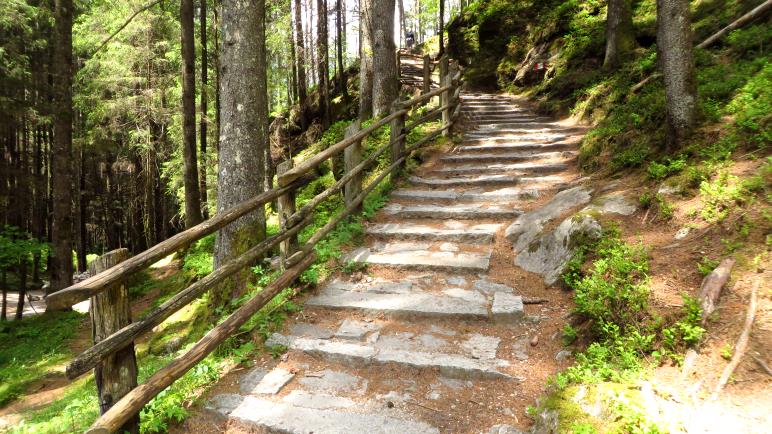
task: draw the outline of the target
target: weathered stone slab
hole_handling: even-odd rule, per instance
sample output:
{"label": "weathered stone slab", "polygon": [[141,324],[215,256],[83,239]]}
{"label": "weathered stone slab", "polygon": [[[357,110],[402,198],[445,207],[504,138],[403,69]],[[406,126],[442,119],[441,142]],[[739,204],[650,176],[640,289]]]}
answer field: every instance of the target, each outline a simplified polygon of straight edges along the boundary
{"label": "weathered stone slab", "polygon": [[493,297],[493,302],[491,311],[494,322],[510,324],[521,321],[524,317],[524,307],[522,297],[508,292],[496,292]]}
{"label": "weathered stone slab", "polygon": [[398,350],[383,350],[375,356],[375,361],[382,363],[395,363],[421,369],[437,369],[444,375],[451,377],[464,379],[471,378],[512,378],[508,375],[497,370],[509,364],[503,360],[496,360],[484,361],[460,355]]}
{"label": "weathered stone slab", "polygon": [[444,295],[426,292],[415,292],[408,294],[383,294],[379,293],[324,290],[320,295],[313,297],[306,301],[306,306],[315,306],[336,309],[352,309],[372,313],[384,313],[394,317],[410,317],[414,316],[433,317],[488,318],[487,303],[484,299],[475,301],[448,295]]}
{"label": "weathered stone slab", "polygon": [[244,398],[243,396],[236,394],[218,394],[208,400],[204,406],[206,409],[227,417],[229,415],[243,402]]}
{"label": "weathered stone slab", "polygon": [[304,323],[298,323],[291,326],[290,331],[292,335],[316,338],[321,339],[328,339],[332,337],[334,333],[332,330],[312,324]]}
{"label": "weathered stone slab", "polygon": [[249,396],[231,413],[231,417],[271,431],[292,434],[331,434],[354,433],[391,434],[439,434],[439,430],[425,423],[418,421],[411,421],[378,414],[358,413],[336,409],[328,409],[306,408],[290,404],[265,400]]}
{"label": "weathered stone slab", "polygon": [[415,176],[410,176],[409,181],[415,184],[439,186],[464,185],[487,184],[516,184],[519,180],[518,176],[506,175],[481,175],[479,176],[475,176],[452,178],[427,178]]}
{"label": "weathered stone slab", "polygon": [[[520,151],[518,152],[486,153],[465,153],[452,154],[440,157],[440,161],[453,163],[462,162],[497,162],[552,159],[569,158],[576,155],[570,151],[550,151],[546,152],[534,151]],[[510,164],[501,164],[490,167],[490,171],[494,173],[498,170],[505,168],[509,170],[518,170],[533,169],[544,165],[544,163],[521,163],[520,165]],[[477,166],[467,166],[471,168]],[[437,172],[443,172],[438,169]]]}
{"label": "weathered stone slab", "polygon": [[[489,202],[493,201],[502,202],[509,202],[538,197],[541,189],[537,188],[504,187],[485,192],[482,188],[477,188],[465,191],[445,190],[435,190],[413,189],[409,190],[411,195],[410,199],[415,200],[435,201],[478,202]],[[446,193],[441,195],[423,194],[427,192]],[[408,198],[405,196],[400,196],[400,198]]]}
{"label": "weathered stone slab", "polygon": [[409,205],[391,204],[383,208],[385,213],[405,218],[426,218],[445,219],[449,218],[458,219],[508,218],[519,216],[522,211],[507,207],[492,205],[481,206],[467,205],[449,205],[445,206],[431,205]]}
{"label": "weathered stone slab", "polygon": [[440,252],[421,250],[411,250],[382,253],[363,247],[352,252],[346,259],[358,262],[424,269],[436,269],[458,271],[485,271],[489,268],[491,252],[482,253],[468,252]]}
{"label": "weathered stone slab", "polygon": [[588,215],[579,214],[563,221],[554,231],[538,236],[528,243],[515,257],[515,264],[525,270],[543,275],[546,284],[551,285],[557,282],[566,264],[574,254],[577,238],[597,238],[601,232],[601,227],[595,219]]}
{"label": "weathered stone slab", "polygon": [[258,368],[252,370],[244,376],[239,380],[240,392],[243,394],[248,394],[253,392],[253,391],[265,376],[267,373],[266,371]]}
{"label": "weathered stone slab", "polygon": [[407,294],[414,291],[414,282],[408,279],[398,282],[394,282],[378,278],[370,281],[349,282],[336,279],[327,284],[325,288],[330,290],[364,292],[386,294]]}
{"label": "weathered stone slab", "polygon": [[335,333],[335,337],[341,339],[358,341],[362,340],[370,333],[378,330],[381,327],[375,323],[346,319],[341,324]]}
{"label": "weathered stone slab", "polygon": [[250,393],[259,394],[268,394],[272,395],[278,393],[285,385],[291,381],[295,374],[284,369],[280,368],[275,368],[265,375],[257,385]]}
{"label": "weathered stone slab", "polygon": [[477,290],[489,295],[492,295],[498,292],[514,293],[514,289],[506,285],[501,284],[489,281],[485,279],[481,279],[474,282],[474,288]]}
{"label": "weathered stone slab", "polygon": [[[498,173],[507,172],[515,172],[510,174],[514,175],[539,174],[547,174],[561,172],[568,168],[568,164],[558,163],[531,163],[503,164],[490,162],[489,164],[467,164],[455,166],[445,166],[432,171],[432,173],[445,174],[455,174],[464,175],[480,173],[486,173],[493,171]],[[496,161],[499,159],[491,158],[483,158],[479,161]],[[519,182],[523,183],[525,179],[521,178]]]}
{"label": "weathered stone slab", "polygon": [[310,393],[305,391],[297,390],[293,390],[282,399],[283,402],[299,407],[313,409],[338,409],[355,407],[356,403],[352,400],[348,398],[325,394]]}
{"label": "weathered stone slab", "polygon": [[478,334],[473,334],[465,341],[460,346],[469,353],[474,359],[488,360],[492,360],[496,358],[496,355],[501,339],[493,336],[486,336]]}
{"label": "weathered stone slab", "polygon": [[467,153],[477,152],[486,153],[492,153],[497,152],[508,153],[521,151],[555,152],[568,150],[573,147],[565,143],[554,142],[554,137],[549,140],[529,141],[507,142],[499,142],[475,141],[468,143],[463,143],[456,147],[457,151]]}
{"label": "weathered stone slab", "polygon": [[591,197],[590,195],[592,190],[581,186],[577,186],[557,193],[548,203],[533,211],[524,214],[518,217],[506,230],[505,235],[508,240],[513,243],[515,253],[522,251],[529,243],[537,237],[546,223],[556,218],[571,209],[589,202]]}
{"label": "weathered stone slab", "polygon": [[371,235],[386,236],[393,238],[444,241],[451,241],[473,243],[488,243],[492,242],[496,232],[502,226],[497,224],[477,225],[464,225],[464,228],[456,229],[452,229],[436,228],[424,225],[407,223],[388,223],[368,226],[366,232]]}
{"label": "weathered stone slab", "polygon": [[597,199],[581,211],[586,212],[613,213],[628,216],[636,212],[637,206],[622,194],[611,194]]}
{"label": "weathered stone slab", "polygon": [[299,379],[300,384],[306,388],[316,392],[337,393],[341,392],[354,393],[363,393],[367,386],[368,381],[361,378],[347,373],[330,370],[323,370],[312,376],[308,374],[304,377]]}

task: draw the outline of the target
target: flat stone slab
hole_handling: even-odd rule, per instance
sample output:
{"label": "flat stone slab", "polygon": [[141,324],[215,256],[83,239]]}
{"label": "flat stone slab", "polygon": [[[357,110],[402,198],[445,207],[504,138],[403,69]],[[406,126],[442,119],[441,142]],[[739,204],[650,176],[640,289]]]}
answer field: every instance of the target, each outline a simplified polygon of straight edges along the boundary
{"label": "flat stone slab", "polygon": [[[396,434],[439,434],[439,430],[426,423],[370,413],[359,413],[342,409],[314,408],[308,408],[288,402],[275,402],[249,396],[231,413],[230,417],[271,431],[292,434],[334,434],[349,433]],[[312,402],[320,402],[317,398]],[[307,403],[309,398],[303,398]]]}
{"label": "flat stone slab", "polygon": [[389,223],[385,224],[378,224],[367,227],[366,233],[373,235],[407,239],[466,242],[477,243],[491,243],[497,231],[501,228],[502,224],[491,224],[469,225],[464,224],[464,227],[456,229],[444,228],[436,228],[424,225],[405,223]]}
{"label": "flat stone slab", "polygon": [[482,253],[466,252],[439,252],[424,250],[385,252],[374,251],[369,248],[364,247],[354,250],[347,258],[348,260],[365,263],[406,267],[406,268],[437,269],[459,271],[487,271],[490,263],[491,252]]}
{"label": "flat stone slab", "polygon": [[293,390],[282,399],[283,402],[299,407],[313,409],[330,409],[351,408],[356,406],[356,402],[348,398],[327,394],[311,393],[300,390]]}
{"label": "flat stone slab", "polygon": [[486,336],[478,334],[474,334],[461,344],[461,348],[467,351],[476,359],[487,360],[491,360],[496,358],[496,355],[501,339],[493,336]]}
{"label": "flat stone slab", "polygon": [[358,341],[362,340],[370,333],[378,330],[381,327],[375,323],[346,319],[340,325],[334,336],[339,339]]}
{"label": "flat stone slab", "polygon": [[273,395],[278,393],[285,385],[291,381],[295,374],[281,368],[275,368],[265,375],[257,385],[251,392],[255,394],[266,394]]}
{"label": "flat stone slab", "polygon": [[538,197],[540,193],[538,188],[505,187],[488,191],[484,191],[480,188],[465,191],[445,190],[407,189],[401,189],[392,193],[392,198],[403,199],[433,201],[483,202],[488,201],[518,201],[524,199]]}
{"label": "flat stone slab", "polygon": [[498,292],[514,293],[514,289],[506,285],[501,284],[489,281],[485,279],[479,279],[474,282],[474,288],[479,291],[489,295],[492,295]]}
{"label": "flat stone slab", "polygon": [[521,297],[508,292],[496,292],[493,296],[493,303],[491,311],[494,322],[509,324],[518,322],[522,320],[524,316],[524,305]]}
{"label": "flat stone slab", "polygon": [[361,378],[344,372],[335,371],[327,369],[316,373],[308,373],[303,377],[299,379],[300,384],[309,390],[317,392],[334,393],[364,393],[368,384],[367,380]]}
{"label": "flat stone slab", "polygon": [[430,178],[414,176],[409,176],[409,181],[415,184],[438,186],[462,186],[480,184],[517,184],[519,181],[519,177],[510,175],[481,175],[479,176],[475,176],[452,178]]}
{"label": "flat stone slab", "polygon": [[558,217],[571,209],[588,203],[591,198],[591,189],[582,186],[578,186],[557,193],[550,201],[537,209],[519,216],[507,229],[505,235],[508,240],[513,243],[515,253],[520,252],[534,240],[542,230],[546,223]]}
{"label": "flat stone slab", "polygon": [[[566,151],[552,151],[548,152],[528,151],[520,152],[494,153],[464,153],[452,154],[440,157],[440,161],[457,163],[462,162],[486,162],[537,160],[550,160],[572,158],[576,156],[576,152]],[[545,163],[536,163],[532,162],[530,163],[488,165],[490,171],[495,172],[501,170],[526,170],[545,165]],[[442,172],[441,169],[436,171]]]}
{"label": "flat stone slab", "polygon": [[[517,175],[534,174],[545,174],[561,172],[567,169],[569,165],[562,163],[516,163],[512,164],[492,163],[487,164],[470,164],[455,166],[447,166],[438,168],[432,171],[433,173],[452,174],[464,174],[486,173],[492,170],[498,172],[516,172]],[[521,177],[520,181],[522,184],[523,180]]]}
{"label": "flat stone slab", "polygon": [[[457,151],[466,153],[475,152],[487,152],[491,153],[500,152],[505,153],[515,151],[537,151],[546,152],[571,150],[574,146],[564,143],[557,142],[552,143],[541,141],[521,141],[512,143],[506,142],[483,142],[482,144],[461,144],[456,147]],[[481,141],[475,141],[475,143],[479,143]]]}
{"label": "flat stone slab", "polygon": [[350,309],[373,313],[385,313],[391,316],[400,317],[411,317],[415,316],[428,317],[451,317],[488,319],[488,304],[486,300],[471,300],[465,297],[460,293],[434,293],[422,291],[418,291],[408,294],[389,294],[366,292],[343,291],[325,288],[320,295],[311,298],[306,301],[306,306],[313,306],[336,309]]}
{"label": "flat stone slab", "polygon": [[389,281],[378,278],[369,281],[349,282],[336,279],[326,285],[325,289],[340,291],[348,291],[374,293],[387,294],[407,294],[414,291],[414,283],[410,280],[405,280],[397,282]]}
{"label": "flat stone slab", "polygon": [[522,211],[506,207],[491,205],[476,206],[472,205],[449,205],[445,206],[429,205],[412,205],[390,204],[382,209],[388,214],[394,215],[405,218],[462,219],[504,218],[512,218],[521,215]]}
{"label": "flat stone slab", "polygon": [[253,392],[253,391],[265,376],[267,373],[266,371],[258,368],[252,370],[240,379],[239,382],[240,392],[243,394],[248,394]]}
{"label": "flat stone slab", "polygon": [[218,414],[226,417],[232,413],[244,401],[244,396],[237,394],[226,393],[228,394],[222,394],[216,395],[206,402],[204,406],[207,410],[213,411]]}
{"label": "flat stone slab", "polygon": [[637,211],[637,206],[622,194],[611,194],[599,198],[595,200],[581,211],[588,212],[613,213],[627,216],[631,215]]}

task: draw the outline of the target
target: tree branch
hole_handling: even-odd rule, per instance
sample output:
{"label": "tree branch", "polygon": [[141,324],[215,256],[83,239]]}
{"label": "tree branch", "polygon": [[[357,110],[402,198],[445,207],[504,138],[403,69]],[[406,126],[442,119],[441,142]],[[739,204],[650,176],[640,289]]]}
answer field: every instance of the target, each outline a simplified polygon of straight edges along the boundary
{"label": "tree branch", "polygon": [[133,13],[121,26],[99,45],[99,47],[91,54],[90,58],[92,58],[106,45],[126,27],[138,15],[143,12],[160,3],[163,0],[156,0],[147,4],[138,10]]}

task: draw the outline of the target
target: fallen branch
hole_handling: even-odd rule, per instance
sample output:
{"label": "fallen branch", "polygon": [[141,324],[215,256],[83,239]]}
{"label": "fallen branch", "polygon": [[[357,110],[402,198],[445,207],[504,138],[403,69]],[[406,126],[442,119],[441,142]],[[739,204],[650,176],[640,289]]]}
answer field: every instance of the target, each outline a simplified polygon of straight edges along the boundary
{"label": "fallen branch", "polygon": [[537,298],[523,297],[522,300],[523,304],[542,304],[547,303],[550,301],[549,300],[542,298]]}
{"label": "fallen branch", "polygon": [[718,396],[739,364],[747,348],[750,333],[755,316],[756,308],[756,300],[759,285],[764,276],[762,273],[757,279],[752,289],[748,305],[745,323],[734,349],[734,353],[730,362],[725,368],[712,395],[714,401]]}
{"label": "fallen branch", "polygon": [[736,261],[730,257],[722,261],[716,268],[703,279],[698,295],[698,299],[702,309],[702,317],[701,321],[704,326],[709,316],[714,312],[723,287],[724,287],[730,277],[731,271]]}
{"label": "fallen branch", "polygon": [[728,33],[736,29],[743,27],[749,23],[763,16],[772,9],[772,0],[767,0],[767,1],[758,6],[738,19],[711,36],[698,45],[697,48],[703,49],[708,47],[718,41]]}
{"label": "fallen branch", "polygon": [[758,365],[765,371],[767,375],[772,376],[772,370],[765,362],[755,355],[751,353],[751,356]]}

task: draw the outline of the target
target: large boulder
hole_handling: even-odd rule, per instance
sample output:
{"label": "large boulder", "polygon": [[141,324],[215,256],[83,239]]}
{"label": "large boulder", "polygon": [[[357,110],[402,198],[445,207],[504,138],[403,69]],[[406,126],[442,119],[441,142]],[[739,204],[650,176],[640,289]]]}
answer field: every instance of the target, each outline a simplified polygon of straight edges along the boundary
{"label": "large boulder", "polygon": [[598,239],[601,234],[601,227],[597,220],[589,214],[580,213],[565,220],[553,231],[536,236],[523,250],[518,253],[515,259],[515,264],[525,270],[539,274],[544,276],[545,285],[552,285],[557,282],[565,267],[579,245],[588,240]]}

